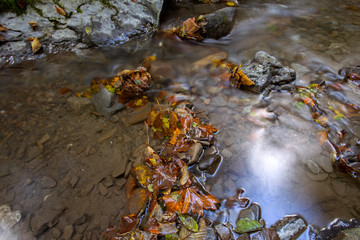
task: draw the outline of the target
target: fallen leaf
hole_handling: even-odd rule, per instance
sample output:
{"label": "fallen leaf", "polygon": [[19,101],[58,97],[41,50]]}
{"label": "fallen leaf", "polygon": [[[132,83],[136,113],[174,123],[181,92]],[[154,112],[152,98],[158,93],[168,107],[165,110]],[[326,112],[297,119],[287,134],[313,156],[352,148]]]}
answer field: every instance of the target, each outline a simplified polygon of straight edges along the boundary
{"label": "fallen leaf", "polygon": [[162,190],[172,188],[177,179],[179,172],[179,167],[174,163],[170,163],[168,164],[160,164],[156,166],[152,173],[153,181],[153,188],[156,190]]}
{"label": "fallen leaf", "polygon": [[318,133],[318,138],[320,142],[321,146],[322,145],[326,142],[327,142],[328,137],[327,135],[327,131],[325,130]]}
{"label": "fallen leaf", "polygon": [[258,221],[249,219],[248,216],[237,221],[235,231],[240,234],[250,232],[256,231],[261,229],[262,227],[262,226]]}
{"label": "fallen leaf", "polygon": [[131,231],[135,228],[138,223],[138,219],[135,214],[130,215],[126,216],[121,217],[121,218],[120,222],[118,226],[111,227],[106,230],[103,235],[106,239],[115,239],[115,237],[119,236],[119,235],[127,233]]}
{"label": "fallen leaf", "polygon": [[151,176],[152,178],[151,169],[145,164],[143,163],[133,167],[131,170],[131,172],[135,177],[141,185],[143,187],[147,187],[151,182]]}
{"label": "fallen leaf", "polygon": [[87,35],[91,35],[92,34],[92,30],[91,27],[87,27],[89,26],[85,27],[85,31]]}
{"label": "fallen leaf", "polygon": [[176,212],[183,225],[189,230],[194,232],[198,232],[199,229],[198,226],[197,222],[191,217],[186,215],[184,215],[178,212]]}
{"label": "fallen leaf", "polygon": [[7,40],[1,35],[0,36],[0,40],[5,41]]}
{"label": "fallen leaf", "polygon": [[66,93],[70,93],[73,91],[71,89],[67,87],[62,87],[64,88],[59,89],[59,93],[63,95],[68,94]]}
{"label": "fallen leaf", "polygon": [[21,9],[25,9],[26,5],[26,4],[25,0],[18,0],[17,5],[18,3],[18,5]]}
{"label": "fallen leaf", "polygon": [[1,23],[0,26],[0,32],[6,32],[7,31],[6,27],[4,27]]}
{"label": "fallen leaf", "polygon": [[304,102],[306,105],[311,104],[309,105],[313,107],[315,104],[313,99],[309,97],[306,97],[304,100]]}
{"label": "fallen leaf", "polygon": [[37,37],[35,38],[28,38],[33,40],[30,40],[31,45],[32,49],[32,50],[34,54],[40,50],[41,46],[41,44]]}
{"label": "fallen leaf", "polygon": [[149,200],[149,198],[151,194],[147,189],[143,188],[136,188],[132,193],[129,202],[129,210],[131,214],[135,214],[137,215],[141,210],[145,209],[146,206]]}
{"label": "fallen leaf", "polygon": [[66,13],[63,8],[56,6],[55,6],[57,13],[63,16],[67,15],[66,14]]}
{"label": "fallen leaf", "polygon": [[236,5],[232,2],[227,2],[225,3],[229,6],[233,6]]}
{"label": "fallen leaf", "polygon": [[178,135],[180,135],[181,132],[177,127],[176,130],[175,130],[171,139],[169,142],[170,144],[174,145],[176,143]]}
{"label": "fallen leaf", "polygon": [[29,24],[32,28],[33,30],[37,30],[35,29],[39,26],[38,25],[36,21],[31,21],[33,22],[29,22]]}
{"label": "fallen leaf", "polygon": [[[211,194],[205,194],[200,191],[195,187],[189,187],[178,191],[177,191],[167,196],[163,196],[162,198],[164,201],[167,211],[174,212],[178,211],[183,214],[197,213],[198,214],[203,215],[203,209],[208,210],[217,210],[216,204],[220,202]],[[173,197],[178,196],[180,197]]]}

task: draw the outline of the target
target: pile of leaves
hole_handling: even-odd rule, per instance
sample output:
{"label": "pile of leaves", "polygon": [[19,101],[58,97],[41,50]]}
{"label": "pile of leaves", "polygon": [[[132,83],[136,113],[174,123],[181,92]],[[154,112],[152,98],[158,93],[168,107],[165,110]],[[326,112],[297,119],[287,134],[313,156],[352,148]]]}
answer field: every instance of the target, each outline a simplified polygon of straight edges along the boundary
{"label": "pile of leaves", "polygon": [[[331,145],[335,153],[335,165],[347,173],[355,179],[360,182],[360,152],[358,148],[342,142],[347,134],[347,132],[343,129],[336,133],[337,139],[330,140],[328,137],[332,130],[329,126],[329,118],[339,121],[343,120],[345,116],[349,117],[358,115],[359,111],[359,107],[350,103],[344,103],[344,105],[341,109],[333,106],[330,104],[325,108],[320,106],[320,104],[316,99],[317,95],[320,94],[325,93],[325,86],[321,84],[311,84],[306,87],[298,87],[298,91],[300,96],[297,100],[296,107],[301,108],[306,105],[310,108],[312,117],[315,123],[323,129],[317,134],[320,144],[327,142]],[[356,75],[349,75],[349,81],[356,81]],[[334,142],[338,142],[338,145]]]}
{"label": "pile of leaves", "polygon": [[176,34],[179,38],[187,40],[192,40],[199,41],[203,40],[206,32],[205,27],[207,23],[207,22],[203,15],[198,16],[200,17],[194,18],[196,17],[190,18],[189,18],[182,23],[182,24],[183,25],[173,29],[172,32]]}
{"label": "pile of leaves", "polygon": [[130,215],[124,216],[118,226],[111,227],[103,234],[106,239],[157,239],[157,236],[163,236],[167,239],[205,239],[207,228],[203,216],[205,210],[216,210],[219,202],[214,196],[207,192],[189,171],[187,163],[180,159],[178,153],[187,152],[196,141],[211,143],[213,139],[217,129],[210,125],[203,124],[185,104],[174,105],[168,110],[153,110],[149,113],[147,124],[153,128],[155,138],[161,139],[168,138],[168,142],[159,154],[147,145],[144,150],[143,157],[132,167],[126,186],[126,191],[129,202]]}
{"label": "pile of leaves", "polygon": [[228,83],[233,87],[240,88],[243,86],[247,87],[255,85],[255,83],[248,77],[246,75],[243,71],[241,67],[241,65],[237,65],[237,64],[230,61],[231,60],[223,59],[214,59],[213,62],[213,66],[221,69],[225,71],[223,73],[221,76],[221,80],[226,83]]}

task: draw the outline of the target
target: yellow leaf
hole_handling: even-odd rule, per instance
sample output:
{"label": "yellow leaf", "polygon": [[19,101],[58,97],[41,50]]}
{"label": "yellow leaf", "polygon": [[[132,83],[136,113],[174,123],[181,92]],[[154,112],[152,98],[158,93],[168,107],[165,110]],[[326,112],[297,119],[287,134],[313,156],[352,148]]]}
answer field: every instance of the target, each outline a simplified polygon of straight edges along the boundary
{"label": "yellow leaf", "polygon": [[232,2],[227,2],[225,3],[229,6],[233,6],[236,5]]}
{"label": "yellow leaf", "polygon": [[89,27],[85,27],[85,31],[87,35],[91,35],[92,33],[92,29]]}
{"label": "yellow leaf", "polygon": [[33,53],[36,53],[41,48],[41,44],[37,37],[35,38],[34,38],[31,40],[30,41]]}

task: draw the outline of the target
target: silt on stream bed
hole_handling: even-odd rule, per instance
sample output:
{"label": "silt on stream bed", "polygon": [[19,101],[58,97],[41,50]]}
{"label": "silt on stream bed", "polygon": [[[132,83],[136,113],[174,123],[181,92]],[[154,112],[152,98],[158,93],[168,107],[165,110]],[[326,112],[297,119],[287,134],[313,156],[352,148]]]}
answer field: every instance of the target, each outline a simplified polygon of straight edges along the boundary
{"label": "silt on stream bed", "polygon": [[[91,103],[79,109],[68,103],[68,96],[58,95],[58,90],[65,86],[79,91],[87,87],[94,76],[111,76],[126,68],[134,69],[145,56],[154,55],[158,58],[152,65],[153,87],[147,92],[151,96],[163,90],[188,95],[197,112],[205,111],[202,116],[220,131],[216,136],[216,146],[222,157],[221,165],[214,176],[207,175],[206,185],[212,194],[221,199],[232,196],[239,187],[245,189],[244,195],[261,206],[261,217],[269,227],[287,214],[301,214],[308,223],[323,228],[336,218],[360,218],[360,191],[358,182],[333,166],[334,151],[329,143],[323,139],[325,127],[314,119],[312,108],[299,100],[304,98],[301,93],[275,92],[264,98],[246,91],[232,88],[221,88],[216,70],[195,62],[212,54],[225,52],[230,60],[243,63],[252,58],[257,51],[263,50],[278,58],[284,66],[291,66],[297,73],[296,85],[306,87],[313,83],[324,84],[324,89],[316,93],[315,102],[325,113],[328,128],[327,139],[339,144],[337,133],[344,129],[348,133],[342,141],[358,148],[360,125],[359,115],[350,111],[347,104],[359,105],[359,87],[349,81],[344,82],[337,72],[341,67],[358,65],[360,61],[360,49],[357,42],[360,37],[359,25],[360,15],[353,1],[337,1],[330,3],[292,1],[291,3],[246,3],[240,6],[235,25],[230,35],[218,40],[206,40],[202,43],[184,42],[157,34],[151,40],[133,43],[117,48],[90,49],[75,53],[66,53],[44,57],[38,60],[9,66],[0,70],[0,80],[2,84],[0,112],[1,130],[1,184],[0,205],[9,204],[13,210],[21,210],[22,220],[10,231],[20,239],[35,235],[40,239],[58,238],[66,234],[75,239],[95,239],[111,224],[117,224],[121,215],[128,213],[123,188],[127,165],[118,167],[118,177],[113,174],[120,155],[127,163],[136,158],[136,149],[146,141],[146,129],[142,124],[128,125],[130,109],[122,110],[107,121],[91,113]],[[200,160],[199,167],[206,165],[212,155],[205,152]],[[221,215],[222,221],[230,221],[232,217]],[[162,28],[166,29],[171,21],[165,20]],[[192,16],[187,12],[185,18]],[[306,239],[306,233],[300,239]]]}

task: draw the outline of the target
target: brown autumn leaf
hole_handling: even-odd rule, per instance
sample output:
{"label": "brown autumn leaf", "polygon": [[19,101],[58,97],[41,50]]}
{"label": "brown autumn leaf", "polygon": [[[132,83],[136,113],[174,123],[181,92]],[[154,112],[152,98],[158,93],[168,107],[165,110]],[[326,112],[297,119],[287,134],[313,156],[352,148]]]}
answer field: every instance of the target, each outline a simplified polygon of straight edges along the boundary
{"label": "brown autumn leaf", "polygon": [[317,136],[319,140],[321,145],[322,145],[326,142],[327,142],[328,137],[327,135],[327,131],[325,130],[320,132],[319,132]]}
{"label": "brown autumn leaf", "polygon": [[119,222],[118,226],[111,227],[106,230],[103,235],[105,238],[106,239],[115,239],[115,237],[119,236],[119,235],[127,233],[131,231],[135,228],[138,223],[139,220],[134,213],[131,215],[121,217],[120,224]]}
{"label": "brown autumn leaf", "polygon": [[7,40],[1,35],[0,36],[0,40],[5,41]]}
{"label": "brown autumn leaf", "polygon": [[152,173],[153,181],[153,186],[154,190],[162,190],[172,188],[176,180],[179,173],[179,167],[174,163],[170,162],[169,164],[160,164],[156,166]]}
{"label": "brown autumn leaf", "polygon": [[71,89],[67,87],[62,87],[64,88],[59,89],[59,93],[63,95],[73,92],[72,91]]}
{"label": "brown autumn leaf", "polygon": [[204,214],[203,210],[217,210],[216,204],[220,202],[211,194],[206,194],[201,191],[196,187],[189,187],[178,191],[173,192],[170,194],[162,197],[166,207],[166,211],[175,212],[177,211],[183,214],[187,214],[194,213],[202,215]]}
{"label": "brown autumn leaf", "polygon": [[29,38],[29,40],[31,44],[32,50],[34,54],[40,50],[41,46],[41,44],[37,37],[35,38]]}
{"label": "brown autumn leaf", "polygon": [[131,214],[135,214],[137,215],[141,210],[145,209],[147,203],[148,203],[151,192],[150,192],[145,188],[140,188],[142,187],[135,189],[131,195],[129,202],[129,210]]}
{"label": "brown autumn leaf", "polygon": [[315,104],[313,99],[309,97],[306,97],[304,100],[304,102],[306,105],[311,104],[309,105],[313,107]]}
{"label": "brown autumn leaf", "polygon": [[25,9],[26,5],[26,4],[25,0],[18,0],[17,5],[18,3],[18,5],[21,9]]}
{"label": "brown autumn leaf", "polygon": [[63,16],[67,15],[66,14],[66,13],[63,8],[56,6],[55,6],[57,13]]}
{"label": "brown autumn leaf", "polygon": [[0,26],[0,32],[6,32],[7,31],[6,27],[4,27],[1,23]]}
{"label": "brown autumn leaf", "polygon": [[36,21],[32,21],[28,23],[32,28],[34,30],[36,30],[38,26],[37,22]]}
{"label": "brown autumn leaf", "polygon": [[195,18],[189,18],[183,22],[182,30],[187,34],[190,35],[192,35],[201,28],[200,27],[195,21]]}

